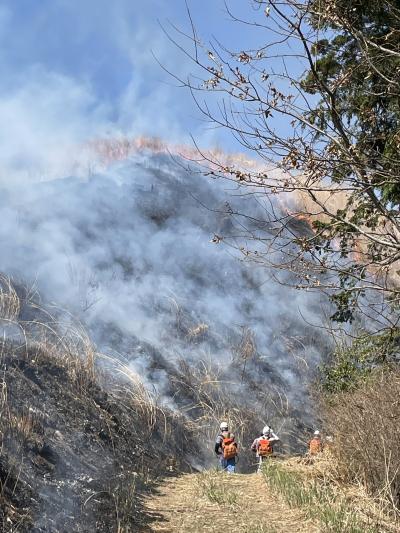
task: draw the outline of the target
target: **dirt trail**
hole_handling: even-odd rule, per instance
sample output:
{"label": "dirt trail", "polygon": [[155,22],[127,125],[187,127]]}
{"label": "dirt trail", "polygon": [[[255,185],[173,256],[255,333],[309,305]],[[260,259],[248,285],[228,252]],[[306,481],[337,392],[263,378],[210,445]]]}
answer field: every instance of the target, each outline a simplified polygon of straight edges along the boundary
{"label": "dirt trail", "polygon": [[253,474],[247,475],[240,474],[230,475],[212,472],[203,474],[189,474],[167,480],[159,486],[155,495],[147,501],[146,509],[154,520],[149,528],[151,532],[175,533],[187,530],[191,533],[231,531],[237,533],[259,533],[298,532],[317,533],[321,529],[305,519],[299,511],[290,508],[277,496],[270,493],[262,475]]}

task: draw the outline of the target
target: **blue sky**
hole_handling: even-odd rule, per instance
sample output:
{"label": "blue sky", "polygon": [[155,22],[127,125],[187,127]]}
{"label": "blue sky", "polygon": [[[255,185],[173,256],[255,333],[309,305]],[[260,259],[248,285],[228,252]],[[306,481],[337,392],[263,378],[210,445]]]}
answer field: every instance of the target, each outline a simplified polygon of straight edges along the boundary
{"label": "blue sky", "polygon": [[[160,27],[160,23],[168,28],[169,22],[183,28],[189,28],[184,0],[148,0],[144,2],[127,0],[4,0],[0,6],[0,121],[3,126],[0,131],[0,171],[23,168],[29,174],[29,168],[48,166],[49,173],[60,157],[59,151],[67,146],[105,135],[152,135],[180,142],[190,142],[191,133],[204,144],[215,144],[228,150],[238,149],[228,134],[206,126],[187,91],[176,87],[176,83],[164,73],[153,57],[153,52],[162,64],[183,77],[193,68],[167,39]],[[200,35],[206,40],[214,35],[229,46],[257,44],[260,36],[251,29],[233,24],[225,13],[223,0],[191,0],[189,5]],[[231,0],[230,5],[237,15],[255,17],[249,2],[242,0]]]}

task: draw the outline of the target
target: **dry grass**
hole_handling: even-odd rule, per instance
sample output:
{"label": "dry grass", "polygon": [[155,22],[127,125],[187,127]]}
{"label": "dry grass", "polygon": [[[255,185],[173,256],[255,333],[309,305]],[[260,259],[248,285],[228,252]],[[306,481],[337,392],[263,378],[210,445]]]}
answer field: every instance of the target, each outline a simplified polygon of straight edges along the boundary
{"label": "dry grass", "polygon": [[6,320],[13,321],[17,319],[20,311],[20,300],[14,287],[9,277],[0,274],[0,318]]}
{"label": "dry grass", "polygon": [[[251,332],[245,328],[242,342],[236,347],[238,351],[233,355],[237,363],[237,372],[226,373],[226,366],[223,361],[211,357],[188,363],[184,358],[178,362],[179,373],[170,377],[177,396],[181,395],[185,398],[187,407],[185,412],[188,416],[193,431],[198,433],[200,441],[205,443],[208,460],[214,456],[214,448],[215,438],[222,420],[227,421],[230,429],[234,434],[239,446],[239,460],[238,467],[240,472],[255,471],[254,456],[249,451],[251,444],[266,422],[276,429],[282,439],[287,440],[288,433],[281,432],[276,423],[289,418],[291,406],[279,385],[270,383],[268,387],[261,387],[252,378],[253,367],[243,378],[243,388],[240,377],[246,370],[245,364],[249,362],[248,356],[254,352]],[[250,396],[248,390],[253,391]]]}
{"label": "dry grass", "polygon": [[[181,438],[183,444],[192,437],[190,423],[183,424],[183,416],[166,411],[159,403],[157,394],[144,385],[140,377],[122,357],[115,357],[98,353],[82,324],[66,311],[58,308],[41,306],[36,295],[30,290],[20,288],[23,300],[19,298],[11,281],[3,275],[0,279],[0,323],[6,327],[5,336],[0,343],[0,364],[5,353],[17,353],[19,357],[24,357],[29,364],[39,365],[43,362],[53,359],[55,363],[66,371],[79,394],[86,394],[95,386],[99,385],[112,394],[116,401],[140,420],[140,426],[144,436],[150,437],[155,430],[164,439],[172,440]],[[0,380],[0,432],[2,427],[14,430],[21,435],[28,435],[35,418],[34,413],[10,413],[7,404],[7,387],[4,379],[3,386]],[[30,320],[22,320],[17,317],[22,306],[29,307],[34,318]],[[14,331],[12,339],[7,340],[7,328]],[[181,429],[185,425],[185,436],[181,435]]]}
{"label": "dry grass", "polygon": [[246,366],[249,360],[256,356],[257,352],[257,347],[255,339],[255,335],[253,331],[248,327],[242,327],[241,336],[239,341],[235,347],[234,345],[232,349],[233,357],[233,363],[242,367],[242,377],[246,370]]}
{"label": "dry grass", "polygon": [[208,447],[207,456],[212,457],[214,453],[213,448],[217,431],[221,420],[226,420],[232,430],[239,445],[240,468],[250,468],[250,454],[240,454],[240,449],[249,447],[254,437],[259,432],[259,414],[247,405],[242,398],[233,392],[236,382],[225,380],[222,367],[210,361],[201,360],[194,364],[189,365],[183,358],[178,364],[180,372],[172,378],[175,388],[186,398],[191,399],[186,413],[191,420],[190,425],[193,432],[197,433],[202,442],[207,443]]}
{"label": "dry grass", "polygon": [[[177,362],[177,372],[171,372],[170,377],[172,388],[177,398],[184,398],[185,410],[191,430],[198,433],[200,439],[208,444],[207,457],[214,456],[213,445],[221,420],[226,420],[235,436],[240,449],[248,449],[266,422],[278,429],[277,424],[291,417],[291,406],[280,384],[271,379],[267,387],[261,385],[257,375],[259,367],[266,368],[259,362],[260,356],[258,351],[254,333],[248,326],[240,326],[238,335],[232,335],[230,350],[226,355],[229,361],[219,355],[206,350],[194,361],[182,356]],[[174,327],[179,338],[194,343],[199,342],[207,335],[215,335],[211,325],[206,324],[199,318],[195,319],[172,297],[171,304],[175,317]],[[240,455],[240,471],[254,470],[253,458],[247,453]],[[297,436],[296,432],[290,439],[294,441]],[[255,403],[259,408],[254,408]]]}
{"label": "dry grass", "polygon": [[387,502],[395,516],[400,520],[400,427],[399,423],[400,415],[400,372],[396,370],[381,370],[375,372],[367,382],[362,384],[355,392],[337,394],[327,405],[325,409],[325,422],[327,430],[335,436],[335,444],[332,450],[339,468],[341,477],[346,480],[364,485],[369,493],[376,498]]}
{"label": "dry grass", "polygon": [[165,430],[166,434],[167,419],[167,415],[158,402],[157,394],[149,390],[143,383],[140,377],[126,361],[122,358],[112,357],[105,354],[98,354],[99,359],[104,362],[107,366],[106,376],[108,380],[107,387],[112,389],[122,403],[127,407],[134,408],[144,423],[143,429],[147,428],[147,433],[150,435],[157,425]]}
{"label": "dry grass", "polygon": [[358,512],[352,501],[347,497],[344,491],[325,479],[310,475],[306,475],[299,469],[293,468],[293,464],[288,468],[285,462],[277,462],[272,460],[264,462],[263,473],[268,484],[272,490],[282,495],[286,502],[292,507],[301,508],[307,517],[320,523],[323,531],[335,533],[378,533],[386,530],[381,528],[382,522]]}
{"label": "dry grass", "polygon": [[[138,153],[149,151],[156,154],[159,153],[171,155],[181,156],[190,161],[195,161],[200,162],[198,150],[194,147],[169,143],[157,137],[153,137],[137,136],[139,137],[130,138],[98,139],[88,144],[89,149],[93,151],[96,156],[104,166],[112,162],[126,159]],[[204,150],[203,153],[210,162],[206,166],[230,166],[234,165],[240,168],[264,168],[259,162],[248,158],[244,153],[227,153],[216,147],[208,150]]]}
{"label": "dry grass", "polygon": [[116,521],[116,533],[128,533],[132,531],[131,525],[135,522],[135,504],[138,496],[136,484],[137,478],[136,474],[131,473],[127,476],[125,475],[122,483],[110,490],[110,495],[114,504]]}
{"label": "dry grass", "polygon": [[[157,394],[149,390],[128,364],[119,358],[99,354],[82,325],[64,310],[40,305],[31,291],[19,287],[17,292],[9,279],[0,277],[0,323],[3,327],[3,337],[0,341],[0,442],[15,443],[18,447],[14,454],[23,456],[25,443],[31,438],[35,439],[41,431],[41,414],[27,407],[18,407],[19,403],[12,404],[8,394],[8,386],[14,373],[26,368],[40,372],[41,366],[53,366],[54,380],[66,373],[69,377],[68,386],[72,386],[74,395],[93,406],[99,392],[101,398],[106,397],[106,406],[98,405],[107,424],[110,417],[104,415],[103,409],[117,413],[119,429],[123,434],[126,429],[129,436],[138,434],[141,442],[153,439],[160,439],[162,451],[158,460],[159,472],[150,472],[147,457],[138,457],[136,472],[123,471],[110,481],[110,489],[105,491],[114,503],[116,531],[129,531],[138,506],[138,483],[141,489],[151,481],[150,476],[163,475],[167,467],[172,471],[177,465],[176,457],[183,457],[186,446],[196,451],[196,444],[191,442],[192,434],[182,415],[164,410],[158,403]],[[12,515],[12,505],[5,497],[5,490],[10,493],[9,485],[15,477],[14,472],[12,479],[8,476],[0,487],[0,499],[7,519]],[[15,357],[15,367],[9,363]]]}
{"label": "dry grass", "polygon": [[212,471],[204,471],[198,475],[197,480],[198,484],[203,496],[207,498],[212,503],[216,503],[219,505],[226,505],[231,506],[238,503],[238,493],[230,489],[230,485],[220,472],[211,470]]}
{"label": "dry grass", "polygon": [[262,476],[256,474],[248,475],[218,473],[211,471],[199,474],[183,476],[166,480],[147,503],[147,507],[156,520],[150,531],[159,531],[180,533],[187,530],[196,533],[230,531],[237,533],[290,533],[302,532],[313,533],[320,530],[297,509],[291,509],[280,499],[267,490]]}
{"label": "dry grass", "polygon": [[400,526],[388,512],[388,507],[382,499],[371,497],[361,483],[351,483],[341,477],[341,470],[331,448],[325,448],[324,452],[315,457],[312,462],[305,458],[295,457],[287,459],[279,465],[300,482],[312,486],[317,483],[322,487],[327,487],[333,503],[337,502],[342,503],[342,510],[352,513],[356,521],[380,532],[398,532]]}
{"label": "dry grass", "polygon": [[209,329],[208,325],[204,323],[200,323],[188,329],[187,335],[187,339],[192,342],[201,339],[205,336]]}
{"label": "dry grass", "polygon": [[[68,373],[79,388],[85,389],[95,378],[95,365],[96,353],[95,348],[82,324],[62,309],[41,307],[36,301],[34,292],[27,288],[20,288],[21,298],[9,277],[0,275],[0,322],[4,329],[1,355],[12,345],[18,347],[18,351],[24,351],[27,358],[34,362],[39,362],[42,355],[54,357],[60,365],[67,369]],[[21,320],[19,317],[22,307],[29,307],[35,317],[31,320]]]}
{"label": "dry grass", "polygon": [[19,441],[24,442],[30,439],[34,432],[37,427],[40,427],[40,418],[31,410],[20,412],[19,413],[11,412],[9,413],[8,422],[10,433],[14,434]]}

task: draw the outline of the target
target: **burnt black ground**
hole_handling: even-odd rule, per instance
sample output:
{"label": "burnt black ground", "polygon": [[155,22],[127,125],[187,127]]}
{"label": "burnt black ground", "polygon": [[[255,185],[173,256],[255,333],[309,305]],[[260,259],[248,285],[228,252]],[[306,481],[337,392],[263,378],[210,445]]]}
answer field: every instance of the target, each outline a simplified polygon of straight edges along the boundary
{"label": "burnt black ground", "polygon": [[146,521],[140,495],[150,488],[153,481],[167,475],[174,470],[189,470],[187,466],[176,461],[183,456],[186,437],[175,418],[160,416],[160,421],[150,428],[148,415],[124,393],[107,393],[97,384],[89,381],[83,388],[60,360],[51,355],[35,350],[34,354],[10,345],[3,347],[1,373],[3,404],[1,424],[2,436],[0,459],[0,531],[38,532],[116,532],[118,524],[126,531],[142,530]]}

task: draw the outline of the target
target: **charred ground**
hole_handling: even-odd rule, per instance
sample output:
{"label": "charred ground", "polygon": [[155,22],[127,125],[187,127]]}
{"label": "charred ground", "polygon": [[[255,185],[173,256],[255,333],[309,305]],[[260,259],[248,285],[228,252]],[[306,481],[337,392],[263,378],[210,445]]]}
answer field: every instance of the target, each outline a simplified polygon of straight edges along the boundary
{"label": "charred ground", "polygon": [[[150,488],[153,482],[175,470],[188,471],[184,448],[194,448],[194,443],[189,444],[191,434],[186,428],[184,433],[178,415],[173,416],[147,401],[126,384],[117,386],[105,372],[96,370],[84,358],[74,360],[57,345],[58,335],[43,337],[43,327],[54,329],[55,325],[32,319],[28,322],[19,322],[15,316],[12,323],[23,329],[25,339],[22,344],[10,339],[1,343],[0,420],[1,441],[0,456],[0,530],[5,532],[18,531],[40,532],[79,531],[84,532],[124,530],[135,531],[145,526],[146,518],[142,510],[141,494]],[[19,308],[20,317],[27,312]]]}

